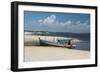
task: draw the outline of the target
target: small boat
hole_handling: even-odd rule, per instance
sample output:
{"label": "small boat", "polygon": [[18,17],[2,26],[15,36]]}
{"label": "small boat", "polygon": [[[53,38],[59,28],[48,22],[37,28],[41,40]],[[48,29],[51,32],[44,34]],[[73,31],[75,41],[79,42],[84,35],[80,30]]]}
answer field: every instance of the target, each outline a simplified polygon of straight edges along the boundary
{"label": "small boat", "polygon": [[66,43],[62,42],[64,43],[58,42],[54,42],[43,40],[39,38],[40,42],[40,45],[43,46],[51,46],[62,47],[71,48],[75,48],[77,46],[75,45],[69,44],[65,42]]}

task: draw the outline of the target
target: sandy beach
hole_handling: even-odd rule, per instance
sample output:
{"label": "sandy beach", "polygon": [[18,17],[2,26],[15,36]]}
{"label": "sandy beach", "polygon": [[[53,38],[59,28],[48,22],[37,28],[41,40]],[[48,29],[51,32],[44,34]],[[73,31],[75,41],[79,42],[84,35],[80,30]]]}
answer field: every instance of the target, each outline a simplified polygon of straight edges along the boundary
{"label": "sandy beach", "polygon": [[[73,60],[82,59],[86,59],[90,58],[90,52],[88,51],[80,50],[75,49],[77,48],[71,49],[63,47],[59,47],[49,46],[40,46],[39,38],[49,41],[57,42],[56,41],[56,39],[60,39],[58,38],[63,39],[67,39],[69,38],[59,37],[46,36],[32,35],[32,33],[28,33],[26,34],[25,35],[24,40],[25,38],[24,43],[25,46],[24,51],[24,61],[26,62],[39,61],[43,61],[58,60]],[[81,40],[76,39],[72,42],[78,42]]]}
{"label": "sandy beach", "polygon": [[44,46],[46,47],[42,46],[25,46],[24,53],[24,61],[26,62],[39,61],[43,61],[58,60],[73,60],[82,59],[86,59],[90,58],[90,54],[89,51],[78,50],[76,49],[71,49],[59,47],[48,46],[50,47],[46,46],[48,47]]}

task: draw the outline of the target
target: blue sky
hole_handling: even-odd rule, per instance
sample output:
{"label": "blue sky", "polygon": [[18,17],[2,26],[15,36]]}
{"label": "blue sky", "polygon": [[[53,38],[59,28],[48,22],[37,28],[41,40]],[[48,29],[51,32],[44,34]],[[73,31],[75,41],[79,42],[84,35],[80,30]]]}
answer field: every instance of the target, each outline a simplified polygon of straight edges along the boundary
{"label": "blue sky", "polygon": [[25,30],[41,31],[45,31],[58,32],[64,32],[79,33],[89,33],[90,31],[90,14],[86,14],[72,13],[67,13],[51,12],[45,12],[29,11],[24,11],[24,24]]}

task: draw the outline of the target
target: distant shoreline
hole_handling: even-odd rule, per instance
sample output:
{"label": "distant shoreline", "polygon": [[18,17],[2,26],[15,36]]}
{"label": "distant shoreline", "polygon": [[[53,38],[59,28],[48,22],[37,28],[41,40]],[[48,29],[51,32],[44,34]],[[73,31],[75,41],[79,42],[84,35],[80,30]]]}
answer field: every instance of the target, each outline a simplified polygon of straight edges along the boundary
{"label": "distant shoreline", "polygon": [[36,31],[28,30],[24,30],[24,32],[45,32],[56,33],[67,33],[78,34],[90,34],[90,32],[86,33],[81,33],[69,32],[57,32],[45,31]]}

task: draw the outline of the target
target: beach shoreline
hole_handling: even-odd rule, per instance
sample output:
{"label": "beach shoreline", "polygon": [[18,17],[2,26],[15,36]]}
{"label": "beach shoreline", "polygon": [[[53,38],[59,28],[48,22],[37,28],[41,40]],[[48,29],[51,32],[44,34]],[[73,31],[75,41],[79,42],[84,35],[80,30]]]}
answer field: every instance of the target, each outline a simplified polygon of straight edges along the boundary
{"label": "beach shoreline", "polygon": [[[53,46],[45,46],[41,45],[40,47],[40,42],[39,38],[43,40],[49,41],[52,42],[56,42],[57,44],[57,39],[62,39],[66,40],[67,39],[71,39],[67,37],[62,37],[48,36],[34,35],[31,34],[33,33],[27,33],[27,36],[25,33],[24,40],[24,62],[28,62],[39,61],[51,61],[55,60],[53,61],[58,60],[74,60],[89,59],[90,57],[90,51],[81,50],[77,48],[72,48],[74,49],[69,48],[71,49],[65,47],[61,47],[55,46],[57,47]],[[71,42],[79,42],[81,41],[76,38],[73,38],[75,39]]]}

